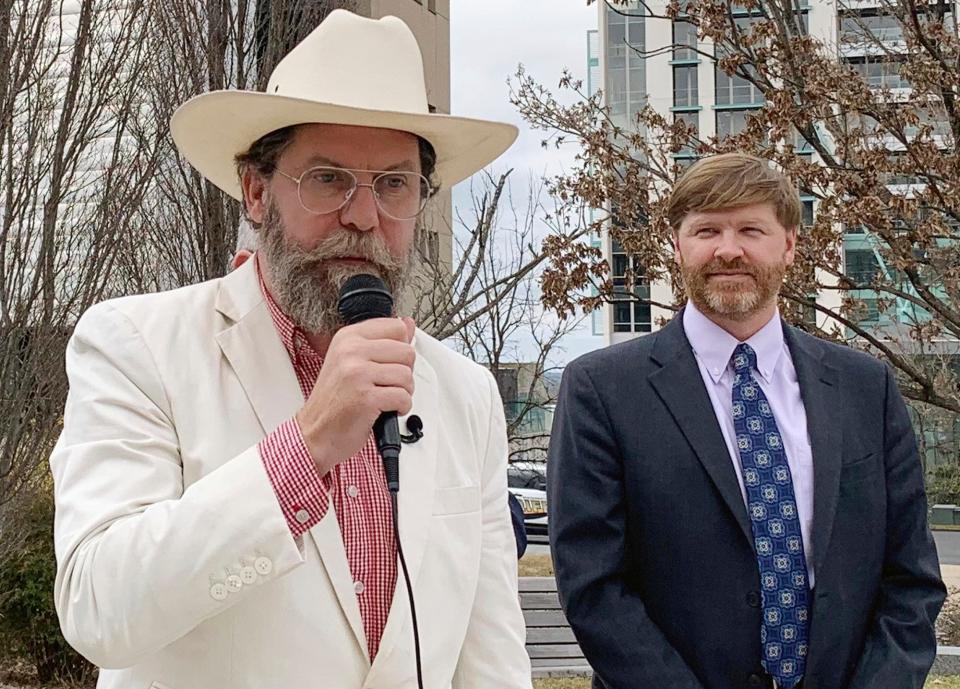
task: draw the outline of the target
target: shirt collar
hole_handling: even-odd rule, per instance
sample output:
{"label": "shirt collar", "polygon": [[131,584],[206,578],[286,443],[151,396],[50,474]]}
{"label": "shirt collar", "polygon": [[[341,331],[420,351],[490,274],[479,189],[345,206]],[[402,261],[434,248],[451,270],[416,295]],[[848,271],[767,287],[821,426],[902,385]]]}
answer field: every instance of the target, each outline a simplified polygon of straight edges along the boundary
{"label": "shirt collar", "polygon": [[[689,299],[683,311],[683,327],[689,342],[697,357],[702,361],[714,383],[718,383],[723,374],[727,370],[735,348],[741,342],[703,314]],[[783,352],[784,338],[779,314],[778,312],[756,333],[746,341],[756,352],[758,371],[766,382],[770,383]]]}
{"label": "shirt collar", "polygon": [[284,313],[269,291],[263,277],[257,252],[250,260],[256,260],[256,271],[260,289],[263,294],[276,329],[285,348],[292,362],[296,363],[303,352],[315,353],[309,342],[303,329],[296,325],[292,319]]}

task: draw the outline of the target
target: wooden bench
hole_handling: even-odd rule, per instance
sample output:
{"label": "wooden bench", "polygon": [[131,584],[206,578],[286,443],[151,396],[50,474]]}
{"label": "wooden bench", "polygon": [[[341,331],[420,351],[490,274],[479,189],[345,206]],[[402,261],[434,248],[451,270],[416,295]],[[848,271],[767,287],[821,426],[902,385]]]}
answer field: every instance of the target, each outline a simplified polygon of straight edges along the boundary
{"label": "wooden bench", "polygon": [[526,625],[526,647],[531,659],[533,677],[592,676],[592,671],[581,651],[562,611],[554,577],[520,577],[519,584],[521,605]]}

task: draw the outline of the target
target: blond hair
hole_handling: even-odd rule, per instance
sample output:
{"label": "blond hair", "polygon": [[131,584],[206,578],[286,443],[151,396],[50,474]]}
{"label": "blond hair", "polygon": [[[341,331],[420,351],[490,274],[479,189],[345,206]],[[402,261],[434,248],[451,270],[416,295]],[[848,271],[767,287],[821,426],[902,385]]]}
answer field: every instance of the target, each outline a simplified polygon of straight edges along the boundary
{"label": "blond hair", "polygon": [[801,203],[796,186],[786,175],[770,166],[767,160],[741,153],[725,153],[697,160],[675,183],[667,208],[667,219],[674,232],[678,231],[683,218],[691,212],[706,212],[736,208],[756,204],[771,203],[779,221],[787,230],[797,230],[801,219]]}

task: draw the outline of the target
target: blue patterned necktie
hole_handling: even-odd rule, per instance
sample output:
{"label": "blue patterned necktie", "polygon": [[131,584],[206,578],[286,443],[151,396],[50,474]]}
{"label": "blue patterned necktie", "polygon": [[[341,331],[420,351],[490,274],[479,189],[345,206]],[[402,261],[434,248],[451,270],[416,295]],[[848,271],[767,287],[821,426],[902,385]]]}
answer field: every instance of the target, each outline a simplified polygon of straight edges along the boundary
{"label": "blue patterned necktie", "polygon": [[732,397],[736,442],[740,459],[761,583],[763,620],[760,631],[763,650],[762,666],[784,689],[792,689],[803,676],[808,646],[809,591],[807,581],[806,562],[792,479],[782,438],[769,403],[753,375],[757,365],[756,353],[748,344],[742,343],[736,347],[732,359],[734,378]]}

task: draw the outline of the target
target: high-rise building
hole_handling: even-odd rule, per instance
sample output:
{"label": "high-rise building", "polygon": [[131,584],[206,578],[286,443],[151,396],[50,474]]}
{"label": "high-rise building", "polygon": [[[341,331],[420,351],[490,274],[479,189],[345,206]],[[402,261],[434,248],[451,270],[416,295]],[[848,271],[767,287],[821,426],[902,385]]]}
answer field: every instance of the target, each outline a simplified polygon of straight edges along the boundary
{"label": "high-rise building", "polygon": [[[594,85],[604,91],[605,103],[615,124],[630,128],[639,109],[649,104],[668,121],[683,121],[704,140],[742,132],[750,113],[764,106],[763,93],[744,78],[728,75],[702,54],[714,54],[711,43],[699,41],[695,27],[681,16],[674,20],[664,18],[667,2],[660,0],[613,6],[598,2],[599,26],[596,40],[588,31],[588,61],[595,59],[600,76]],[[837,59],[853,65],[871,85],[895,90],[907,88],[896,65],[878,56],[876,46],[861,38],[865,27],[888,48],[904,44],[901,24],[881,10],[882,3],[858,0],[841,3],[825,0],[809,0],[798,4],[800,18],[810,35],[829,45],[838,45]],[[648,283],[638,276],[630,294],[626,279],[628,272],[641,277],[644,269],[607,233],[600,243],[611,268],[615,292],[613,302],[605,306],[595,321],[608,344],[637,337],[656,329],[659,322],[673,315],[670,310],[641,303],[637,298],[667,305],[673,301],[672,287],[664,282]],[[898,322],[909,323],[925,317],[909,300],[896,299],[891,307],[880,309],[878,295],[867,290],[853,294],[865,305],[860,323],[895,334]],[[844,240],[844,270],[868,283],[870,277],[884,266],[877,245],[857,227],[847,227]],[[804,225],[813,222],[818,202],[811,196],[802,196]],[[831,309],[840,307],[840,295],[835,291],[818,294],[818,301]],[[682,150],[673,157],[683,167],[697,159],[694,150]],[[816,153],[799,137],[797,153],[817,162]],[[737,22],[750,22],[749,12],[732,7]],[[908,187],[912,180],[890,180],[894,186]]]}

